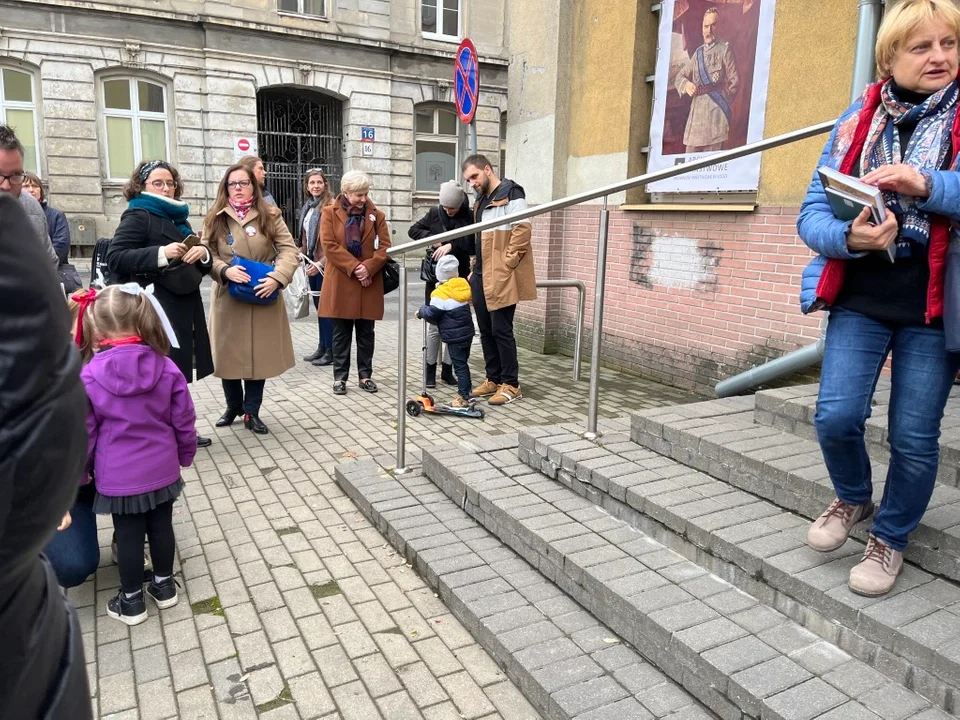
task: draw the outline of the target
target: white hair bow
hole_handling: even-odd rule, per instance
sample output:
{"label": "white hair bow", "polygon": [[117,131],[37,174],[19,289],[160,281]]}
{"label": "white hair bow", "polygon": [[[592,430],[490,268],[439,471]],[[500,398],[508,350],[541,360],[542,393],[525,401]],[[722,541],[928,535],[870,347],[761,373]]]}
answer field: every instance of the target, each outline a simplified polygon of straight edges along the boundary
{"label": "white hair bow", "polygon": [[180,346],[173,328],[165,311],[154,295],[154,288],[153,284],[149,285],[145,288],[134,282],[129,282],[115,286],[121,291],[134,296],[145,295],[152,306],[157,313],[171,346],[179,350]]}

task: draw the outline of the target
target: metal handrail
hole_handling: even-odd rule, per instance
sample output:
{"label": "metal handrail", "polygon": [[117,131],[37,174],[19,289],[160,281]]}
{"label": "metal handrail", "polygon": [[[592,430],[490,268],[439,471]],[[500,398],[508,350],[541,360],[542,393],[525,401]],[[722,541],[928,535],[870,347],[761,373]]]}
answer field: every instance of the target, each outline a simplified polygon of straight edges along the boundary
{"label": "metal handrail", "polygon": [[391,247],[387,251],[388,255],[395,256],[422,249],[437,244],[443,244],[462,237],[534,217],[635,188],[647,184],[674,177],[717,164],[741,158],[765,150],[771,149],[829,132],[836,123],[834,119],[726,151],[722,151],[699,159],[641,175],[599,188],[529,207],[525,210],[501,217],[480,222],[426,238]]}
{"label": "metal handrail", "polygon": [[575,332],[573,366],[572,380],[576,382],[580,380],[582,361],[582,340],[584,324],[586,287],[582,281],[570,279],[548,279],[536,281],[537,288],[576,288],[578,292],[578,303],[577,320]]}
{"label": "metal handrail", "polygon": [[[836,123],[834,119],[726,151],[718,152],[693,161],[647,173],[599,188],[527,208],[522,211],[389,248],[388,255],[405,257],[407,253],[454,240],[465,236],[515,223],[558,210],[602,198],[596,264],[594,315],[586,437],[597,437],[600,359],[609,220],[608,196],[641,186],[681,175],[720,163],[737,159],[829,132]],[[397,462],[395,472],[399,474],[407,472],[405,438],[406,423],[405,416],[407,329],[407,279],[405,270],[401,270],[399,292],[400,309],[398,323],[398,335]]]}

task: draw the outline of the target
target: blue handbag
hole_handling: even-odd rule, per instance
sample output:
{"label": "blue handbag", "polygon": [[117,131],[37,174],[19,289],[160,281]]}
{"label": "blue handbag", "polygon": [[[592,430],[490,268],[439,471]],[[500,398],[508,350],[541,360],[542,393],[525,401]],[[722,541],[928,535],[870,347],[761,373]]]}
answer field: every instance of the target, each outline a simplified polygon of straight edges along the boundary
{"label": "blue handbag", "polygon": [[228,292],[231,297],[246,303],[258,305],[269,305],[275,303],[280,293],[279,288],[266,297],[260,297],[256,295],[256,289],[261,280],[267,277],[269,273],[275,269],[273,265],[251,260],[237,255],[233,249],[234,241],[232,233],[227,240],[232,252],[231,266],[241,266],[250,277],[250,281],[246,283],[237,283],[228,279]]}

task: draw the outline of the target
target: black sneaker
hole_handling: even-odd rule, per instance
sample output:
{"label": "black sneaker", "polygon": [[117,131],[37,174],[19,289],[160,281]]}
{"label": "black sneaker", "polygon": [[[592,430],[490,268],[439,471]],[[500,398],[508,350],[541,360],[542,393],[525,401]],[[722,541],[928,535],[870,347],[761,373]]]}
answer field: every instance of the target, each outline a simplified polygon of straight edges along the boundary
{"label": "black sneaker", "polygon": [[347,395],[346,382],[344,381],[338,381],[333,384],[333,393],[336,395]]}
{"label": "black sneaker", "polygon": [[145,622],[148,618],[143,591],[138,592],[131,598],[127,598],[121,589],[118,594],[107,602],[106,610],[108,616],[129,626],[133,626]]}
{"label": "black sneaker", "polygon": [[146,589],[146,593],[153,599],[159,609],[165,609],[178,604],[177,583],[175,577],[171,576],[159,583],[152,578]]}

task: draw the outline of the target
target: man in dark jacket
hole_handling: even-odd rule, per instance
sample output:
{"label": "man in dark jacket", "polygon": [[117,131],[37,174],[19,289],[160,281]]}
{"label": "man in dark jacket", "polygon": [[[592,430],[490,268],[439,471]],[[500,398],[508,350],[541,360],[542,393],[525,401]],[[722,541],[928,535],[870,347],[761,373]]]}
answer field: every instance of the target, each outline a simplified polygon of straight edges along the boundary
{"label": "man in dark jacket", "polygon": [[54,269],[38,243],[23,241],[33,233],[26,216],[12,194],[0,192],[0,456],[0,627],[3,651],[0,655],[0,719],[86,720],[92,716],[84,653],[75,608],[61,596],[53,570],[40,552],[75,499],[77,482],[86,464],[87,440],[85,426],[87,400],[79,377],[80,359],[70,339],[69,317]]}
{"label": "man in dark jacket", "polygon": [[[411,239],[417,240],[427,238],[472,224],[473,218],[465,192],[454,179],[440,185],[439,205],[430,209],[425,216],[409,227],[408,234]],[[476,237],[472,234],[442,245],[437,244],[427,250],[428,258],[436,262],[450,253],[457,259],[460,277],[466,278],[470,271],[470,257],[474,251]],[[427,333],[427,388],[436,387],[436,367],[441,341],[436,325],[429,325]],[[452,385],[456,383],[453,373],[449,351],[444,351],[441,378],[445,383]],[[431,294],[436,287],[436,282],[428,281],[425,292],[425,303],[429,303]]]}

